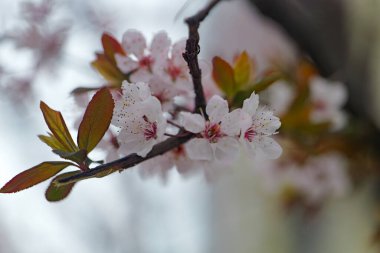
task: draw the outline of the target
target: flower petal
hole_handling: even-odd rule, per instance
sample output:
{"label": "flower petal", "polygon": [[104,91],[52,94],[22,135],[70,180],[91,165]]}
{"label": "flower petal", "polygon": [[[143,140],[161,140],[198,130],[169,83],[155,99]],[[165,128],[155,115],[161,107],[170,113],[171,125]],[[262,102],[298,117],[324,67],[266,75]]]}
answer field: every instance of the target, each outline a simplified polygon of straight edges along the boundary
{"label": "flower petal", "polygon": [[190,132],[195,133],[199,133],[205,129],[205,121],[203,117],[199,114],[195,114],[187,112],[182,112],[181,114],[182,120],[182,124],[185,129]]}
{"label": "flower petal", "polygon": [[200,138],[196,138],[191,140],[186,144],[185,145],[186,151],[190,159],[197,160],[206,160],[210,161],[213,160],[213,152],[212,148],[210,144],[206,139]]}
{"label": "flower petal", "polygon": [[253,121],[254,128],[256,132],[262,134],[267,135],[271,135],[273,134],[280,128],[281,124],[280,120],[278,117],[274,116],[272,111],[266,110],[265,108],[261,107],[260,106],[254,116]]}
{"label": "flower petal", "polygon": [[209,101],[207,104],[206,108],[206,112],[209,117],[210,122],[213,123],[217,123],[221,122],[224,116],[228,114],[229,110],[227,101],[217,95],[214,95]]}
{"label": "flower petal", "polygon": [[117,66],[125,75],[133,70],[138,68],[139,64],[128,56],[124,56],[120,54],[115,54],[115,58]]}
{"label": "flower petal", "polygon": [[214,146],[215,157],[217,160],[222,161],[227,160],[225,161],[230,161],[237,157],[237,156],[239,152],[239,143],[235,138],[229,137],[223,137],[225,138],[221,138],[217,143],[210,144]]}
{"label": "flower petal", "polygon": [[229,113],[223,117],[221,124],[221,131],[225,134],[229,135],[230,136],[237,136],[239,133],[241,128],[241,124],[240,123],[242,115],[247,114],[238,109],[237,109]]}
{"label": "flower petal", "polygon": [[267,159],[276,159],[280,157],[282,153],[282,148],[276,141],[271,138],[266,136],[263,136],[259,138],[255,144],[256,144],[260,151],[260,155],[262,155]]}
{"label": "flower petal", "polygon": [[146,46],[146,41],[142,33],[138,31],[133,29],[128,29],[124,34],[122,39],[122,43],[123,47],[127,53],[128,54],[134,54],[138,59],[142,58],[144,54],[144,50],[146,49],[147,45]]}
{"label": "flower petal", "polygon": [[168,56],[169,49],[170,47],[171,41],[168,36],[166,32],[162,31],[161,31],[154,36],[151,43],[150,49],[152,57],[157,61],[158,60],[166,60],[166,59]]}
{"label": "flower petal", "polygon": [[249,114],[251,116],[253,116],[255,114],[259,104],[259,96],[253,92],[249,98],[244,100],[242,110]]}

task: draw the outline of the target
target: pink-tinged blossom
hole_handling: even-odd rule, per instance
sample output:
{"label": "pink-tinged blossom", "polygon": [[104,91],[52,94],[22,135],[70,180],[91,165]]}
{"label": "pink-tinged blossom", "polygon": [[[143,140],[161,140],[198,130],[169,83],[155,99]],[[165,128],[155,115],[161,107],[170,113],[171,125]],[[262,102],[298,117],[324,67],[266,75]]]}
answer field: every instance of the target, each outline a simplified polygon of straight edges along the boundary
{"label": "pink-tinged blossom", "polygon": [[146,40],[142,33],[136,30],[130,29],[123,34],[122,45],[128,55],[124,56],[119,54],[115,55],[118,68],[124,73],[132,73],[130,79],[133,82],[141,81],[146,82],[150,80],[152,75],[156,70],[167,58],[171,42],[166,33],[162,31],[156,34],[153,39],[149,48],[147,46]]}
{"label": "pink-tinged blossom", "polygon": [[315,123],[330,122],[332,123],[332,130],[338,130],[344,127],[347,121],[346,114],[342,110],[343,105],[347,102],[348,95],[346,89],[342,83],[336,82],[331,82],[321,77],[314,77],[310,82],[310,91],[311,101],[313,105],[313,109],[310,116],[311,117],[311,121]]}
{"label": "pink-tinged blossom", "polygon": [[302,164],[290,161],[258,161],[255,170],[262,186],[269,194],[281,197],[290,197],[286,194],[292,194],[300,198],[305,204],[312,205],[317,205],[330,198],[336,198],[345,197],[351,188],[351,184],[347,170],[347,160],[338,153],[329,153],[309,158]]}
{"label": "pink-tinged blossom", "polygon": [[162,155],[155,157],[144,162],[140,164],[138,169],[140,176],[144,179],[157,176],[161,179],[163,183],[166,183],[168,175],[171,169],[176,168],[178,172],[181,176],[186,177],[199,171],[201,165],[196,161],[190,159],[187,154],[184,145],[180,145],[180,146]]}
{"label": "pink-tinged blossom", "polygon": [[269,159],[276,159],[282,154],[282,147],[270,136],[274,135],[281,125],[281,123],[278,117],[274,116],[272,111],[268,110],[263,107],[259,107],[259,96],[254,93],[252,93],[250,97],[244,100],[242,110],[241,121],[240,119],[241,126],[240,141],[249,153],[255,155],[257,154]]}
{"label": "pink-tinged blossom", "polygon": [[191,159],[204,161],[225,160],[229,160],[235,158],[238,153],[239,148],[239,144],[236,138],[239,132],[240,110],[229,112],[227,101],[216,95],[211,98],[206,107],[206,112],[209,118],[208,120],[199,114],[195,114],[184,112],[182,114],[184,128],[188,131],[197,134],[196,138],[192,139],[185,145],[188,155]]}
{"label": "pink-tinged blossom", "polygon": [[120,97],[114,95],[115,105],[114,112],[112,120],[112,124],[121,129],[117,138],[120,144],[120,152],[127,154],[136,153],[144,158],[155,144],[162,140],[166,127],[166,120],[163,115],[161,104],[156,97],[151,96],[150,89],[146,83],[129,83],[124,80],[122,87],[122,93]]}

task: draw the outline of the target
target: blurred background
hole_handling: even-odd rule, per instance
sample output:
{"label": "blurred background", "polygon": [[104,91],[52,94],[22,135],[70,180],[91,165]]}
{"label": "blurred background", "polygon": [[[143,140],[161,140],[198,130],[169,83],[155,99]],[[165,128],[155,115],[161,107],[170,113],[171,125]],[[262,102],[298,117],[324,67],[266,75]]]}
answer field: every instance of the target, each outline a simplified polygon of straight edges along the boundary
{"label": "blurred background", "polygon": [[[138,167],[100,179],[91,179],[77,185],[70,196],[61,202],[49,204],[43,196],[47,182],[22,192],[0,196],[0,252],[163,252],[239,252],[306,253],[375,252],[379,249],[372,242],[377,226],[376,179],[369,178],[345,191],[339,198],[328,198],[309,216],[302,207],[284,208],[279,198],[270,194],[261,186],[262,178],[256,168],[260,162],[254,162],[243,155],[238,164],[209,184],[201,174],[184,179],[173,169],[166,183],[157,178],[144,180],[139,177]],[[123,32],[132,27],[143,32],[149,41],[157,31],[166,30],[173,41],[186,37],[188,30],[182,20],[207,4],[206,0],[147,0],[135,1],[127,0],[65,1],[43,0],[17,1],[3,0],[0,4],[0,152],[0,185],[4,185],[14,175],[43,161],[57,159],[36,136],[48,131],[38,107],[40,99],[53,108],[62,112],[69,125],[74,126],[76,107],[70,93],[77,86],[100,86],[105,82],[90,66],[95,51],[101,51],[100,37],[104,31],[111,32],[120,42]],[[380,107],[377,98],[379,54],[380,50],[378,12],[380,8],[378,1],[338,1],[332,0],[316,1],[222,1],[200,27],[202,57],[207,64],[216,55],[229,59],[244,49],[254,57],[258,73],[271,65],[274,58],[286,66],[296,64],[303,50],[314,62],[323,77],[347,83],[349,95],[347,110],[371,124],[378,125],[377,113]]]}

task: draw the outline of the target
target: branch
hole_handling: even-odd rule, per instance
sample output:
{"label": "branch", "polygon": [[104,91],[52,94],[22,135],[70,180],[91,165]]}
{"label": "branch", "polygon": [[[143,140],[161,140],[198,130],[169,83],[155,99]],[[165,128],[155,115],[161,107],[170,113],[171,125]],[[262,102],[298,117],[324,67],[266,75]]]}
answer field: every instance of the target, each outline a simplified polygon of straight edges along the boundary
{"label": "branch", "polygon": [[[103,177],[115,172],[125,170],[151,158],[161,155],[183,144],[195,136],[193,133],[186,133],[182,136],[178,137],[172,137],[154,146],[152,150],[148,153],[146,157],[142,157],[135,154],[131,154],[125,157],[106,164],[100,165],[93,169],[68,177],[58,180],[58,184],[63,185],[77,182],[86,179]],[[220,0],[213,0],[202,10],[195,15],[190,17],[185,20],[189,27],[189,37],[186,44],[186,50],[183,56],[188,64],[190,70],[190,74],[192,77],[195,95],[195,103],[196,107],[195,112],[201,112],[205,113],[206,102],[205,101],[201,79],[201,71],[199,67],[197,55],[199,54],[199,36],[198,29],[200,24],[207,16],[211,10]]]}
{"label": "branch", "polygon": [[203,90],[201,78],[201,71],[199,67],[198,59],[198,55],[200,51],[199,42],[199,34],[198,29],[201,23],[207,16],[213,7],[222,0],[214,0],[209,2],[209,3],[204,9],[200,11],[195,15],[185,19],[185,23],[188,25],[189,31],[189,36],[186,42],[186,50],[183,56],[188,65],[193,82],[193,86],[195,94],[195,112],[199,113],[201,112],[205,113],[206,103]]}
{"label": "branch", "polygon": [[98,166],[95,168],[73,176],[61,179],[58,182],[58,184],[68,184],[80,181],[86,179],[98,177],[103,177],[117,171],[121,171],[134,166],[142,162],[167,152],[183,144],[195,136],[191,133],[187,133],[185,136],[177,137],[172,137],[154,146],[152,150],[148,153],[146,157],[142,157],[135,154],[131,154],[123,158],[113,161],[109,163]]}

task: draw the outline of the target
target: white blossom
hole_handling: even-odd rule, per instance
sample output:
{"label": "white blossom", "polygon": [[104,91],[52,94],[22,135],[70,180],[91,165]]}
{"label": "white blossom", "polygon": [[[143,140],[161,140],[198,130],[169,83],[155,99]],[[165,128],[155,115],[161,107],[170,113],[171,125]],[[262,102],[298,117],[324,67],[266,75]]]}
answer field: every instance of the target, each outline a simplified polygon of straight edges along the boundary
{"label": "white blossom", "polygon": [[240,110],[229,112],[227,101],[216,95],[211,98],[206,107],[206,112],[209,118],[208,120],[199,114],[195,114],[184,112],[182,114],[184,128],[188,131],[198,135],[185,145],[188,156],[192,159],[205,161],[224,160],[229,160],[235,158],[239,149],[239,144],[236,138],[239,132]]}
{"label": "white blossom", "polygon": [[346,89],[342,83],[336,82],[331,82],[321,77],[314,77],[310,82],[311,101],[313,105],[313,109],[311,113],[311,121],[317,123],[328,122],[332,122],[332,130],[338,130],[345,126],[346,120],[346,116],[342,109],[343,105],[346,103],[348,95]]}
{"label": "white blossom", "polygon": [[145,83],[129,83],[124,80],[122,87],[122,93],[120,97],[114,96],[115,104],[114,112],[112,120],[112,124],[120,128],[118,140],[120,144],[120,151],[127,154],[136,153],[141,156],[145,157],[147,153],[151,150],[153,146],[161,140],[165,132],[166,126],[166,119],[164,118],[160,102],[156,97],[150,95],[150,91],[148,85]]}
{"label": "white blossom", "polygon": [[124,33],[122,41],[122,46],[127,53],[127,57],[116,53],[115,57],[118,67],[122,72],[127,74],[133,71],[130,77],[131,82],[135,82],[140,81],[147,82],[151,79],[151,75],[155,72],[156,68],[163,64],[163,63],[167,58],[171,42],[166,33],[162,31],[156,34],[152,40],[150,47],[148,48],[145,38],[142,33],[134,29],[130,29]]}
{"label": "white blossom", "polygon": [[254,93],[252,93],[250,97],[244,100],[242,110],[242,114],[240,122],[241,126],[240,142],[251,154],[255,155],[258,153],[266,158],[275,159],[281,155],[282,149],[278,143],[270,137],[278,130],[281,125],[279,118],[273,115],[273,112],[268,110],[263,107],[259,107],[259,96]]}
{"label": "white blossom", "polygon": [[347,162],[344,157],[337,153],[329,153],[309,158],[303,164],[299,164],[293,161],[257,161],[256,172],[262,187],[271,195],[283,196],[290,192],[302,198],[305,203],[313,205],[320,204],[329,198],[340,198],[346,195],[351,188],[351,184],[347,170]]}

